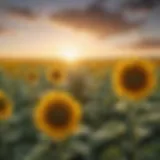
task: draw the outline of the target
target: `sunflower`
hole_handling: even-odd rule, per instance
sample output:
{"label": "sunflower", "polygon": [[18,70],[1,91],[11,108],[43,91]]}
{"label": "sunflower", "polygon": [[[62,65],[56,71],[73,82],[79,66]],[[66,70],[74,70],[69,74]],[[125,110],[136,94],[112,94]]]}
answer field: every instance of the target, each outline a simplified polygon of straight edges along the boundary
{"label": "sunflower", "polygon": [[127,97],[132,100],[138,100],[142,99],[146,97],[150,94],[156,83],[156,79],[155,68],[152,62],[145,60],[134,59],[134,60],[123,61],[118,63],[117,64],[113,73],[113,86],[115,91],[119,96],[123,96]]}
{"label": "sunflower", "polygon": [[47,77],[50,82],[56,85],[61,84],[65,81],[66,77],[67,77],[65,69],[62,67],[55,66],[51,68],[49,68]]}
{"label": "sunflower", "polygon": [[62,92],[50,92],[42,98],[39,105],[35,109],[34,116],[35,126],[40,130],[45,133],[49,136],[53,138],[55,140],[62,140],[66,138],[75,132],[77,128],[81,118],[81,112],[79,103],[70,95],[68,93]]}
{"label": "sunflower", "polygon": [[0,119],[2,120],[7,119],[11,116],[12,112],[12,106],[10,101],[5,94],[1,91],[0,92]]}
{"label": "sunflower", "polygon": [[38,81],[39,76],[38,75],[37,71],[33,70],[31,70],[27,72],[25,77],[28,83],[31,84],[36,84]]}

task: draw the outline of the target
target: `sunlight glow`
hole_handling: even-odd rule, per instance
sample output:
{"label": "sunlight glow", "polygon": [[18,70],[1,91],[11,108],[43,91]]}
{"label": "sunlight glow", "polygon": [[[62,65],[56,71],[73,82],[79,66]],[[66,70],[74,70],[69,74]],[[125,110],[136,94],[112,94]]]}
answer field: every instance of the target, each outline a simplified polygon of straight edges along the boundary
{"label": "sunlight glow", "polygon": [[59,54],[60,58],[61,58],[69,62],[73,62],[77,61],[80,57],[80,48],[77,46],[73,46],[75,45],[71,46],[73,45],[66,45],[62,47],[60,47],[58,48],[58,52],[57,53]]}

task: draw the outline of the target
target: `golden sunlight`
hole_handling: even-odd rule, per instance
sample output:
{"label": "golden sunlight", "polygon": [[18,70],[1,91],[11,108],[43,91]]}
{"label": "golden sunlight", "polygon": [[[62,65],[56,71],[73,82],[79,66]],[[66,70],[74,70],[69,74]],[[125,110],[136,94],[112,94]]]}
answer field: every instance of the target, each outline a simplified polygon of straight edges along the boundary
{"label": "golden sunlight", "polygon": [[72,45],[74,46],[68,45],[66,46],[60,47],[58,48],[58,52],[57,52],[60,57],[61,58],[69,62],[73,62],[77,61],[80,57],[80,53],[81,55],[80,51],[80,47],[76,46]]}

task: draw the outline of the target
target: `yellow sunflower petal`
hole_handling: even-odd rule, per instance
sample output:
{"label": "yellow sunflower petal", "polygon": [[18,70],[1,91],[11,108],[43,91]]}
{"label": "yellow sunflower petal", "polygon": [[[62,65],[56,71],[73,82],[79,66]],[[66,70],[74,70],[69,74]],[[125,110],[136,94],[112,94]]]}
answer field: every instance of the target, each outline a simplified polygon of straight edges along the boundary
{"label": "yellow sunflower petal", "polygon": [[0,92],[0,119],[3,120],[7,119],[11,116],[12,112],[12,106],[11,102],[5,94],[1,91]]}

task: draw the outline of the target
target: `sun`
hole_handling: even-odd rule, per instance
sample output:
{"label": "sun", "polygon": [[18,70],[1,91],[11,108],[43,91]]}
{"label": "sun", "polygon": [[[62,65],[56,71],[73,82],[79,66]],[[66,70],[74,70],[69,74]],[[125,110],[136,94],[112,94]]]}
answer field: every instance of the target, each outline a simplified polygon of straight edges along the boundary
{"label": "sun", "polygon": [[75,45],[67,45],[59,47],[58,46],[57,52],[59,57],[64,60],[70,62],[76,62],[80,57],[80,52],[81,52],[79,47]]}
{"label": "sun", "polygon": [[76,49],[72,48],[69,49],[64,51],[64,53],[62,53],[64,59],[66,59],[68,61],[73,62],[77,60],[78,58],[78,51]]}

